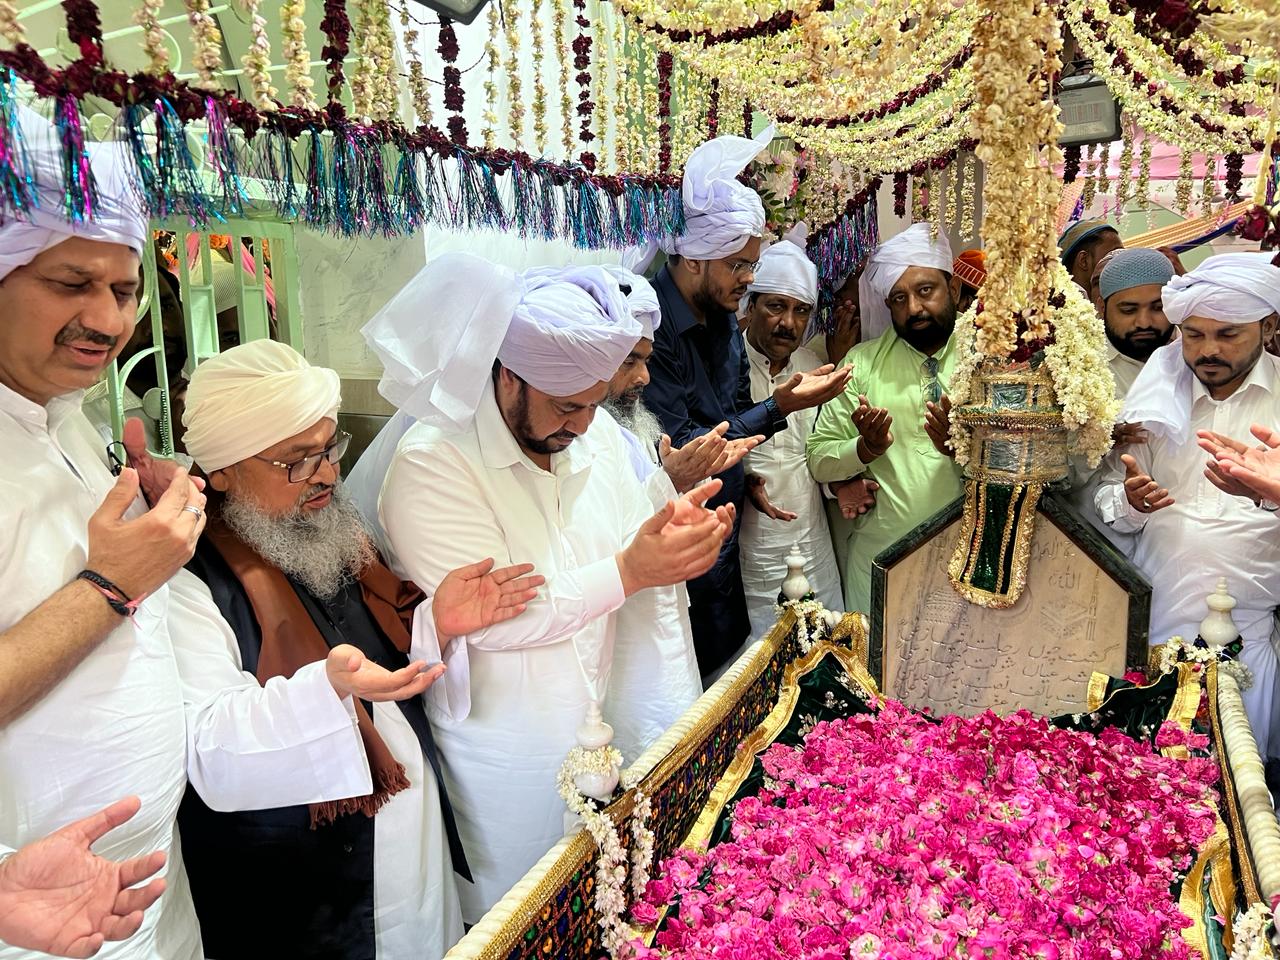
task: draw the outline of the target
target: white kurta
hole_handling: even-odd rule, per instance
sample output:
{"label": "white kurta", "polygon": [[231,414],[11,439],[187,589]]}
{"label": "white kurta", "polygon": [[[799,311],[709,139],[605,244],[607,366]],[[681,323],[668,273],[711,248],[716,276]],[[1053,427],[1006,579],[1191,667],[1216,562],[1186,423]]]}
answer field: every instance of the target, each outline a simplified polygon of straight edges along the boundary
{"label": "white kurta", "polygon": [[[502,418],[492,391],[486,389],[472,425],[465,432],[447,435],[417,423],[403,436],[379,497],[379,519],[392,549],[389,563],[430,595],[451,569],[490,556],[500,565],[531,561],[548,582],[521,616],[453,642],[441,655],[426,605],[415,619],[414,656],[445,661],[449,672],[426,693],[428,708],[475,884],[460,883],[464,919],[475,923],[563,834],[564,805],[554,783],[588,704],[611,659],[624,595],[615,557],[650,513],[615,422],[600,410],[591,428],[541,470],[522,453]],[[691,645],[656,621],[635,634],[617,634],[630,649],[616,657],[609,689],[619,697],[603,704],[621,742],[644,739],[627,728],[632,715],[655,706],[624,703],[633,690],[647,701],[667,701],[666,711],[677,716],[700,693]],[[682,668],[688,676],[683,684],[675,682]]]}
{"label": "white kurta", "polygon": [[[804,447],[818,415],[816,407],[789,414],[788,427],[751,451],[746,458],[746,472],[764,477],[768,497],[775,506],[798,514],[794,521],[771,520],[747,502],[743,509],[739,550],[743,581],[754,639],[763,637],[776,624],[775,604],[787,571],[785,559],[795,545],[806,559],[805,574],[819,601],[830,610],[844,610],[841,582],[821,488],[809,471]],[[744,340],[749,361],[752,401],[762,401],[794,374],[821,366],[817,357],[804,347],[796,349],[779,375],[771,376],[769,359]]]}
{"label": "white kurta", "polygon": [[[1227,400],[1214,401],[1197,379],[1192,381],[1193,403],[1188,441],[1180,446],[1154,434],[1148,442],[1108,454],[1095,500],[1101,518],[1116,529],[1138,534],[1133,560],[1152,584],[1151,643],[1162,643],[1174,634],[1193,639],[1208,610],[1205,600],[1223,576],[1238,604],[1231,613],[1245,643],[1241,658],[1254,673],[1255,684],[1243,694],[1246,709],[1263,757],[1280,754],[1280,727],[1272,713],[1278,660],[1270,644],[1274,611],[1280,603],[1280,517],[1255,507],[1250,501],[1223,493],[1204,477],[1204,456],[1195,444],[1195,432],[1204,429],[1247,439],[1251,423],[1274,423],[1280,410],[1280,361],[1264,353],[1244,383]],[[1149,515],[1130,508],[1123,489],[1124,470],[1119,453],[1127,451],[1158,484],[1169,489],[1175,504]]]}
{"label": "white kurta", "polygon": [[[1119,529],[1104,522],[1095,504],[1096,492],[1104,474],[1103,468],[1090,469],[1083,457],[1073,457],[1071,463],[1071,491],[1069,498],[1079,513],[1104,535],[1125,556],[1132,559],[1136,543],[1136,533]],[[1115,382],[1115,395],[1122,405],[1144,364],[1121,353],[1108,342],[1107,349],[1108,364]]]}
{"label": "white kurta", "polygon": [[[19,847],[132,793],[143,800],[139,814],[95,845],[95,851],[116,861],[160,850],[168,852],[168,891],[146,912],[142,928],[127,941],[106,944],[98,957],[179,960],[202,957],[199,933],[176,839],[175,818],[188,778],[213,809],[230,810],[320,802],[369,792],[371,782],[351,703],[337,700],[319,663],[262,687],[224,655],[235,640],[200,582],[184,570],[143,602],[133,621],[125,621],[29,711],[0,729],[0,850]],[[0,385],[0,439],[11,467],[0,474],[0,583],[0,629],[8,629],[74,577],[86,565],[88,520],[112,485],[99,437],[80,411],[80,393],[59,398],[42,408]],[[31,953],[0,945],[0,958],[30,957]]]}

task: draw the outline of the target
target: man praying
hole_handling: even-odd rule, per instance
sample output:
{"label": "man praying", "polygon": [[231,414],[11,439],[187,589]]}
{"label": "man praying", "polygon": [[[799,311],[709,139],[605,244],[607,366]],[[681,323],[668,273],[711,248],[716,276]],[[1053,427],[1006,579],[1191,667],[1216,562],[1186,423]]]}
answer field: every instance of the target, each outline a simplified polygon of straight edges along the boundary
{"label": "man praying", "polygon": [[[209,524],[189,567],[204,581],[236,635],[236,647],[219,655],[264,685],[320,662],[337,690],[346,690],[350,676],[376,668],[411,676],[425,665],[408,657],[413,613],[424,596],[386,569],[341,482],[338,464],[350,437],[337,429],[340,381],[335,371],[313,366],[288,345],[264,339],[235,347],[202,363],[191,378],[184,418],[187,448],[209,480]],[[373,775],[373,792],[333,802],[236,813],[215,812],[189,790],[180,813],[183,851],[208,956],[212,958],[307,958],[441,957],[463,933],[454,874],[468,875],[450,801],[440,781],[440,759],[422,700],[416,695],[395,702],[356,703],[356,720]],[[503,621],[520,612],[542,580],[528,577],[529,565],[492,571],[489,559],[444,577],[430,607],[439,637]],[[249,930],[232,921],[244,899],[270,905],[271,922]],[[445,667],[435,664],[424,673],[427,682],[438,680]]]}
{"label": "man praying", "polygon": [[1280,383],[1280,361],[1263,349],[1275,329],[1280,308],[1280,269],[1271,264],[1271,254],[1236,253],[1213,256],[1184,276],[1172,278],[1162,289],[1161,302],[1167,322],[1179,326],[1181,337],[1153,352],[1128,392],[1121,419],[1146,429],[1146,442],[1116,449],[1106,457],[1104,477],[1094,497],[1098,512],[1114,529],[1137,534],[1133,560],[1152,584],[1150,642],[1160,644],[1177,634],[1191,641],[1207,611],[1204,601],[1222,575],[1238,604],[1231,613],[1244,641],[1240,658],[1253,672],[1254,683],[1242,696],[1263,759],[1280,755],[1274,696],[1278,659],[1270,643],[1274,611],[1280,603],[1280,517],[1224,490],[1207,474],[1196,444],[1199,430],[1227,437],[1247,436],[1251,424],[1274,420]]}
{"label": "man praying", "polygon": [[[775,605],[787,570],[785,560],[794,545],[806,560],[805,573],[817,598],[830,610],[843,611],[843,597],[821,490],[810,474],[805,456],[805,444],[818,413],[811,408],[792,414],[787,430],[776,434],[747,455],[746,478],[749,505],[744,511],[740,536],[742,573],[753,637],[762,638],[776,622]],[[797,372],[819,367],[818,358],[801,345],[809,328],[818,294],[818,271],[801,246],[785,240],[766,249],[746,293],[745,342],[753,400],[765,398]]]}
{"label": "man praying", "polygon": [[883,550],[961,495],[961,474],[954,461],[936,448],[925,426],[926,404],[941,402],[955,363],[953,332],[957,315],[950,285],[953,256],[944,234],[933,237],[930,225],[916,223],[872,252],[863,273],[860,299],[864,330],[873,338],[854,347],[843,362],[854,371],[844,394],[823,406],[807,443],[807,460],[815,480],[830,484],[837,496],[857,489],[853,481],[864,479],[878,484],[874,508],[862,513],[846,510],[835,523],[835,550],[845,552],[844,599],[851,610],[870,611],[872,560]]}
{"label": "man praying", "polygon": [[1088,297],[1090,291],[1090,280],[1097,263],[1110,252],[1124,246],[1118,231],[1103,219],[1077,221],[1067,228],[1057,240],[1061,259],[1067,271]]}
{"label": "man praying", "polygon": [[[766,439],[786,427],[789,414],[817,406],[839,393],[849,376],[828,366],[792,374],[759,403],[751,400],[749,367],[736,315],[760,257],[766,215],[758,194],[736,180],[748,163],[769,145],[772,127],[755,139],[725,136],[704,143],[691,154],[683,174],[682,193],[687,226],[684,234],[666,241],[667,263],[653,280],[662,312],[662,323],[655,335],[645,399],[677,447],[727,422],[726,439],[760,436]],[[689,584],[691,619],[700,668],[706,681],[716,676],[751,633],[742,580],[737,529],[735,525],[714,568]],[[740,464],[722,471],[723,490],[716,503],[732,504],[739,513],[745,500],[745,473]]]}
{"label": "man praying", "polygon": [[[610,417],[596,415],[613,376],[643,334],[617,279],[598,266],[516,274],[475,256],[448,253],[432,261],[370,321],[363,332],[387,369],[379,390],[413,422],[393,444],[376,442],[361,461],[362,483],[377,484],[377,521],[391,550],[390,565],[431,594],[461,557],[531,560],[547,578],[546,587],[521,616],[442,643],[422,609],[415,621],[415,648],[449,668],[426,697],[474,884],[462,884],[463,918],[473,924],[563,835],[564,806],[555,779],[589,711],[600,707],[629,750],[649,746],[630,718],[661,712],[674,720],[700,692],[686,637],[658,621],[624,634],[615,613],[631,595],[699,575],[711,566],[733,521],[730,510],[708,511],[700,505],[720,487],[715,480],[652,515],[621,433]],[[423,326],[422,304],[431,304],[432,320]],[[626,697],[644,697],[643,711]]]}

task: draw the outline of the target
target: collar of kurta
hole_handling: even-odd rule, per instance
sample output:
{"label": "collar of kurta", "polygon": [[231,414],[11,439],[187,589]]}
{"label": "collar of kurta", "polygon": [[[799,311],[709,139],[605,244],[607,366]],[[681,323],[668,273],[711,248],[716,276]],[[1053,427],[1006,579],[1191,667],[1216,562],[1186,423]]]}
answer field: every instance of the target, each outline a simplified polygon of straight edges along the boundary
{"label": "collar of kurta", "polygon": [[1225,403],[1235,398],[1243,396],[1252,388],[1260,389],[1274,397],[1277,392],[1277,374],[1276,369],[1277,359],[1270,354],[1264,351],[1256,362],[1246,378],[1231,396],[1222,401],[1213,401],[1207,390],[1196,376],[1192,375],[1192,404],[1204,399],[1217,403]]}
{"label": "collar of kurta", "polygon": [[54,398],[45,406],[36,403],[0,383],[0,411],[8,414],[18,421],[52,432],[71,415],[79,411],[86,391],[77,391]]}
{"label": "collar of kurta", "polygon": [[744,335],[743,340],[749,361],[753,367],[760,369],[770,379],[779,376],[788,376],[797,371],[796,356],[804,347],[799,345],[788,359],[782,371],[776,375],[771,373],[771,362],[767,355],[756,349]]}
{"label": "collar of kurta", "polygon": [[[670,324],[680,336],[694,330],[704,329],[704,325],[698,321],[692,309],[686,301],[675,282],[668,265],[664,265],[652,282],[662,306],[662,325]],[[726,324],[737,324],[736,317],[727,310],[724,315]],[[708,318],[708,329],[715,318]]]}
{"label": "collar of kurta", "polygon": [[1143,367],[1144,363],[1122,353],[1118,350],[1112,344],[1108,343],[1107,350],[1108,351],[1107,358],[1109,364],[1119,361],[1127,365],[1131,365],[1139,370]]}
{"label": "collar of kurta", "polygon": [[[536,473],[545,473],[528,458],[515,439],[503,418],[496,399],[495,387],[483,391],[480,403],[476,411],[473,423],[484,465],[490,469],[499,470],[521,465]],[[565,451],[551,455],[551,473],[563,479],[589,469],[591,459],[585,434],[572,442]]]}

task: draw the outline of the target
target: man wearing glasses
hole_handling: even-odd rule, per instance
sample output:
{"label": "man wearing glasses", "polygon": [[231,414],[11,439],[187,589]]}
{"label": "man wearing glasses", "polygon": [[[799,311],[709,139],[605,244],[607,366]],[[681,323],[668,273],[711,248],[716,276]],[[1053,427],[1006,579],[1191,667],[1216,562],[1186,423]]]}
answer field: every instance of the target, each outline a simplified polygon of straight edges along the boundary
{"label": "man wearing glasses", "polygon": [[[653,281],[663,313],[649,364],[650,380],[644,400],[658,417],[676,448],[728,421],[728,440],[759,435],[767,439],[786,427],[788,414],[818,405],[841,393],[849,373],[827,365],[790,377],[759,404],[751,401],[749,364],[735,314],[761,256],[765,214],[758,194],[735,179],[751,160],[769,144],[772,127],[754,140],[722,136],[695,149],[686,166],[682,191],[687,226],[685,234],[667,241],[668,261]],[[714,679],[751,633],[738,552],[737,525],[724,542],[718,562],[707,574],[689,582],[691,626],[700,669],[706,684]],[[739,464],[719,474],[724,487],[710,506],[733,503],[740,517],[745,495],[744,468]]]}
{"label": "man wearing glasses", "polygon": [[[409,658],[413,612],[425,597],[386,568],[340,480],[338,465],[351,437],[336,428],[340,378],[331,370],[312,366],[290,346],[265,339],[236,347],[202,363],[192,377],[184,416],[186,448],[209,479],[208,526],[191,564],[235,633],[236,647],[208,654],[251,674],[264,688],[320,664],[337,695],[355,694],[354,714],[372,777],[372,790],[343,800],[237,813],[215,811],[190,790],[179,814],[184,856],[207,957],[441,957],[463,933],[454,872],[470,879],[421,694],[446,668]],[[449,573],[439,585],[431,608],[437,633],[446,639],[520,614],[542,580],[525,564],[494,571],[490,560]],[[406,684],[391,701],[362,690],[361,676]],[[270,920],[249,928],[237,921],[246,902],[259,905]]]}

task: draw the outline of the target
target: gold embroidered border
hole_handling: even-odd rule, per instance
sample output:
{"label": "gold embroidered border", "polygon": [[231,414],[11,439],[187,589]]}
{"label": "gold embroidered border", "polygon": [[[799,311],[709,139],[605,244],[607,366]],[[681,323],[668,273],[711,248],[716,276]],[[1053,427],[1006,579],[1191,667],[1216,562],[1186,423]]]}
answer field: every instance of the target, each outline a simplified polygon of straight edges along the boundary
{"label": "gold embroidered border", "polygon": [[1107,674],[1095,671],[1091,675],[1087,690],[1086,706],[1088,712],[1092,713],[1097,711],[1101,707],[1106,695],[1107,686],[1111,678]]}
{"label": "gold embroidered border", "polygon": [[[1003,583],[1006,592],[995,592],[976,587],[970,583],[981,547],[982,533],[979,523],[985,523],[986,507],[986,485],[967,479],[960,537],[948,567],[948,574],[954,589],[969,602],[988,608],[1004,609],[1016,604],[1025,586],[1038,503],[1044,487],[1039,484],[1027,484],[1024,502],[1020,508],[1014,506],[1018,494],[1012,498],[1002,534],[1000,561],[1001,571],[1012,539],[1013,554],[1009,579]],[[973,496],[974,486],[977,490],[976,503]]]}
{"label": "gold embroidered border", "polygon": [[1227,846],[1229,840],[1224,823],[1218,817],[1213,833],[1201,847],[1193,867],[1184,880],[1179,901],[1179,910],[1191,920],[1191,927],[1182,930],[1183,939],[1189,946],[1198,951],[1205,960],[1210,960],[1209,948],[1205,923],[1204,873],[1209,866],[1220,858],[1221,850]]}

